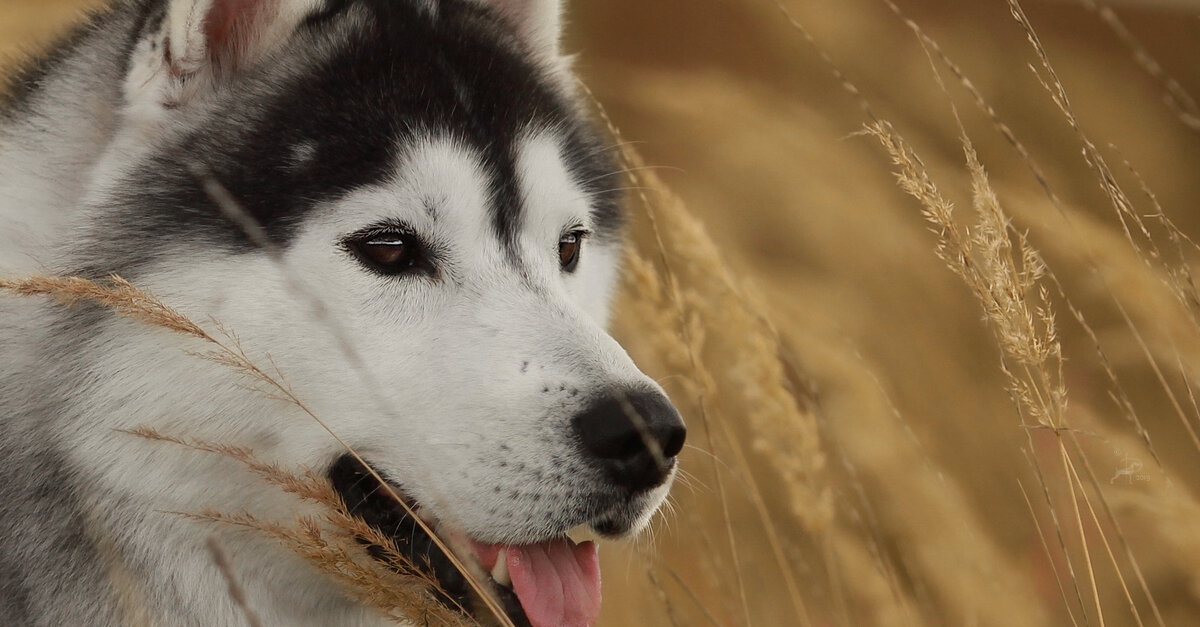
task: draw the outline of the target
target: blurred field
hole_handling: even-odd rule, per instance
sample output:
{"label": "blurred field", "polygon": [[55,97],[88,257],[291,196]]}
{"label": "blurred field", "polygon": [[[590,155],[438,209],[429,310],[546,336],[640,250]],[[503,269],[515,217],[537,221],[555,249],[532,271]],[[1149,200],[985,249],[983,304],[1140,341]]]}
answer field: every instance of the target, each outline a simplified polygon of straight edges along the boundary
{"label": "blurred field", "polygon": [[[734,543],[725,534],[712,462],[697,451],[685,467],[698,476],[696,491],[679,490],[677,513],[658,539],[666,557],[654,572],[684,625],[705,624],[702,603],[720,624],[970,625],[1159,624],[1200,624],[1196,490],[1200,454],[1116,304],[1126,310],[1194,429],[1197,417],[1180,371],[1196,372],[1196,318],[1163,286],[1163,274],[1140,261],[1081,152],[1081,142],[1027,66],[1037,59],[1004,1],[899,3],[966,73],[1042,168],[1062,208],[1056,209],[1024,163],[943,65],[938,65],[1016,230],[1026,232],[1094,331],[1162,462],[1158,463],[1109,395],[1112,388],[1092,340],[1055,298],[1065,362],[1068,416],[1097,480],[1094,485],[1074,453],[1083,486],[1069,482],[1053,431],[1026,432],[1000,367],[1001,354],[979,302],[933,253],[937,238],[892,178],[889,160],[872,139],[855,135],[868,119],[818,56],[823,51],[913,146],[968,223],[974,220],[962,147],[949,105],[916,38],[882,1],[787,3],[818,44],[814,50],[770,2],[588,2],[575,13],[584,72],[618,124],[650,163],[673,166],[658,173],[704,223],[744,289],[760,293],[783,337],[782,353],[796,365],[802,402],[816,422],[827,465],[807,478],[810,496],[829,489],[833,515],[807,527],[794,510],[823,508],[780,485],[780,450],[810,451],[809,442],[748,449],[750,476],[764,486],[809,618],[795,611],[746,488],[747,472],[718,430],[712,444],[729,491]],[[1104,153],[1141,214],[1154,210],[1121,162],[1130,159],[1184,233],[1197,234],[1197,134],[1163,103],[1163,90],[1098,16],[1079,3],[1026,3],[1030,20],[1041,36],[1085,130]],[[1185,90],[1198,91],[1197,12],[1123,9],[1118,14]],[[609,624],[669,624],[636,557],[623,584],[644,603]],[[735,334],[716,316],[711,332],[736,342],[705,356],[710,365],[740,359]],[[751,402],[718,416],[745,427],[761,409]],[[744,442],[779,436],[756,427],[739,432]],[[1093,489],[1097,484],[1121,527],[1118,535]],[[1125,542],[1142,572],[1153,608],[1121,543]],[[739,565],[749,613],[744,610],[734,566]],[[697,601],[667,571],[673,568]]]}
{"label": "blurred field", "polygon": [[[1200,413],[1192,394],[1200,364],[1200,309],[1179,274],[1195,267],[1197,248],[1184,241],[1182,264],[1161,219],[1146,219],[1148,237],[1126,216],[1124,224],[1082,153],[1081,141],[1028,66],[1039,61],[1004,1],[900,0],[899,5],[956,63],[1041,168],[1055,201],[943,62],[930,60],[905,22],[881,0],[791,0],[785,4],[816,40],[811,46],[771,0],[578,0],[573,8],[571,41],[581,72],[623,134],[654,170],[638,170],[654,223],[641,211],[618,331],[633,355],[670,390],[690,419],[692,434],[673,510],[644,542],[606,546],[604,625],[1200,625],[1200,441]],[[1037,428],[1012,395],[1001,361],[1021,376],[1019,365],[1004,354],[979,299],[933,254],[938,241],[916,202],[897,187],[890,156],[861,132],[869,117],[832,75],[824,53],[914,148],[965,224],[973,224],[971,182],[950,104],[955,103],[1015,233],[1026,233],[1061,286],[1044,277],[1062,350],[1066,410],[1058,429]],[[1200,124],[1164,103],[1165,88],[1088,3],[1028,1],[1025,6],[1085,132],[1107,161],[1138,216],[1156,213],[1155,200],[1182,234],[1200,239]],[[1181,2],[1121,4],[1116,13],[1165,73],[1178,80],[1177,101],[1200,93],[1200,7]],[[0,55],[45,41],[88,3],[77,0],[5,0],[0,7]],[[1060,294],[1066,295],[1095,334],[1086,331]],[[934,80],[935,67],[948,84],[949,99]]]}

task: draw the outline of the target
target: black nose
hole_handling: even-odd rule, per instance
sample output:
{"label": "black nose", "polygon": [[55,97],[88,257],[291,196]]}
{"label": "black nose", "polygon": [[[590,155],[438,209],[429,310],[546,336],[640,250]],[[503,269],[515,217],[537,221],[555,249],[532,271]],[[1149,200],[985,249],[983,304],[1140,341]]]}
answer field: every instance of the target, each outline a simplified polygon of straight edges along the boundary
{"label": "black nose", "polygon": [[674,458],[682,449],[686,434],[686,428],[678,412],[662,394],[646,393],[614,394],[593,402],[591,406],[574,418],[574,427],[582,443],[584,451],[601,464],[614,482],[631,490],[642,490],[652,488],[662,484],[673,466]]}

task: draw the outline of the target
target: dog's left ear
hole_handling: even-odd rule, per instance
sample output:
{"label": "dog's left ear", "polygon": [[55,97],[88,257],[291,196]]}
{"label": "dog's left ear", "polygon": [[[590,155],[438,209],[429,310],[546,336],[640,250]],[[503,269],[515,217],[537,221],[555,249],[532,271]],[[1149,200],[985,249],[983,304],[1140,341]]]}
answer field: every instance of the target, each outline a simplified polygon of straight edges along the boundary
{"label": "dog's left ear", "polygon": [[285,41],[304,17],[323,4],[323,0],[168,0],[166,19],[164,25],[167,60],[173,73],[180,75],[210,70],[217,80],[227,79],[244,69],[255,64]]}
{"label": "dog's left ear", "polygon": [[550,58],[557,58],[560,54],[560,42],[562,31],[562,0],[484,0],[493,7],[516,29],[518,33],[535,52]]}
{"label": "dog's left ear", "polygon": [[155,104],[169,110],[184,107],[190,102],[229,85],[238,75],[263,62],[283,47],[306,16],[323,7],[327,0],[165,0],[165,16],[154,28],[145,32],[134,51],[126,84],[126,99],[132,104]]}

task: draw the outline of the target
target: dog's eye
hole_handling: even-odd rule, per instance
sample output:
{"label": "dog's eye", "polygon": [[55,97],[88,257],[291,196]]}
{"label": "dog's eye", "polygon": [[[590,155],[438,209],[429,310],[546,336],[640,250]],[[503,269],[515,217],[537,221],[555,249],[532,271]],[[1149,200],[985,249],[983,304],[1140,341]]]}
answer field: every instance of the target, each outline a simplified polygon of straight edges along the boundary
{"label": "dog's eye", "polygon": [[417,272],[430,272],[431,268],[421,242],[411,234],[393,231],[367,233],[351,236],[346,242],[346,247],[367,267],[381,274],[393,275]]}
{"label": "dog's eye", "polygon": [[585,233],[581,231],[575,231],[562,236],[559,243],[559,253],[560,265],[563,270],[567,272],[573,272],[578,263]]}

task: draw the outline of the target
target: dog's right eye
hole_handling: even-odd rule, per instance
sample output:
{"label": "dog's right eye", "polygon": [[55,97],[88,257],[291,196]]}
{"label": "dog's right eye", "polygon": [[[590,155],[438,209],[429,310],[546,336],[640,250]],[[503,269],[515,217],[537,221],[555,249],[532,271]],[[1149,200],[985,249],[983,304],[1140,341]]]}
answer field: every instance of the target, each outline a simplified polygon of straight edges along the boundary
{"label": "dog's right eye", "polygon": [[346,240],[345,245],[365,266],[381,274],[388,275],[395,275],[411,273],[421,273],[432,274],[432,269],[423,246],[418,238],[413,234],[397,231],[370,231],[352,236]]}

